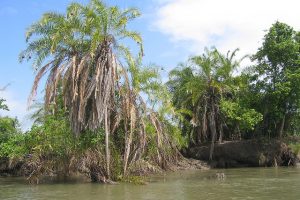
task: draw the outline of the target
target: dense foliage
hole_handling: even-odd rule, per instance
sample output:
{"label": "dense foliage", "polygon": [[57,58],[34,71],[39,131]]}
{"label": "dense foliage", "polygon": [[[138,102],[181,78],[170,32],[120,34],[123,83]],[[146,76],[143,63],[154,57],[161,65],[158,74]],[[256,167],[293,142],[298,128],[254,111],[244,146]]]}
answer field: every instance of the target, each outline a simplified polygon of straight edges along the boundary
{"label": "dense foliage", "polygon": [[182,65],[178,68],[171,71],[168,84],[170,92],[173,94],[173,103],[177,110],[181,115],[179,116],[180,122],[179,126],[184,134],[189,136],[190,145],[197,144],[211,140],[212,143],[211,154],[212,159],[213,143],[216,141],[222,142],[222,139],[237,139],[259,137],[282,137],[285,135],[298,134],[299,130],[300,87],[299,83],[300,73],[299,58],[300,42],[299,38],[300,34],[291,27],[284,23],[276,22],[269,30],[264,37],[262,45],[258,50],[251,58],[254,64],[237,73],[234,74],[234,70],[239,66],[241,60],[235,60],[235,54],[237,50],[232,53],[228,52],[226,56],[221,54],[215,49],[210,50],[206,49],[203,55],[191,57],[187,63]]}
{"label": "dense foliage", "polygon": [[181,123],[181,127],[184,133],[188,135],[190,144],[197,144],[204,142],[210,139],[212,143],[210,158],[212,158],[213,143],[217,140],[222,143],[223,137],[229,139],[236,132],[241,139],[241,131],[245,131],[253,129],[256,124],[261,120],[261,115],[253,109],[247,107],[239,98],[241,92],[243,92],[242,82],[238,76],[233,76],[234,70],[239,66],[240,61],[234,59],[237,49],[231,53],[229,51],[226,56],[215,49],[210,50],[206,49],[204,54],[200,56],[195,56],[190,58],[188,63],[170,72],[170,80],[168,83],[170,91],[174,94],[173,99],[174,106],[182,113]]}
{"label": "dense foliage", "polygon": [[[213,159],[214,143],[223,141],[267,136],[272,137],[282,137],[286,135],[297,134],[300,130],[300,117],[299,113],[300,101],[300,34],[287,24],[275,22],[264,37],[262,45],[251,58],[254,64],[241,71],[240,64],[246,56],[240,59],[236,58],[237,49],[224,55],[215,48],[206,48],[203,54],[191,57],[184,63],[170,72],[167,84],[162,83],[158,68],[154,66],[144,66],[142,61],[143,51],[142,39],[139,33],[127,29],[130,21],[140,16],[139,10],[132,8],[121,10],[116,6],[109,7],[99,0],[92,0],[86,5],[72,3],[68,6],[65,14],[53,13],[45,13],[40,20],[29,27],[26,35],[27,47],[20,55],[20,60],[32,60],[36,75],[29,100],[32,103],[41,79],[46,76],[44,102],[36,107],[32,118],[34,122],[30,130],[25,133],[20,132],[18,120],[8,117],[0,116],[0,158],[18,159],[25,163],[22,168],[32,181],[38,182],[40,175],[66,176],[76,173],[86,174],[94,182],[108,182],[125,179],[130,175],[144,172],[170,168],[182,155],[178,152],[182,147],[200,145],[207,142],[211,142],[210,159]],[[124,45],[129,38],[139,47],[136,55],[132,54],[129,47]],[[9,110],[4,99],[0,98],[0,110]]]}
{"label": "dense foliage", "polygon": [[[22,134],[21,133],[20,126],[19,122],[17,118],[13,118],[6,116],[1,116],[0,114],[0,158],[9,156],[11,157],[15,157],[19,155],[24,155],[23,147],[24,147],[23,143],[22,143],[24,138]],[[0,111],[3,110],[9,111],[9,110],[8,106],[3,103],[7,100],[0,98]]]}
{"label": "dense foliage", "polygon": [[251,79],[250,86],[251,92],[256,98],[256,103],[254,106],[257,110],[263,114],[264,118],[263,122],[260,126],[260,133],[267,134],[262,132],[268,131],[275,136],[281,137],[291,131],[297,129],[297,122],[294,121],[299,119],[300,93],[300,62],[300,33],[296,31],[291,27],[284,23],[276,22],[269,30],[265,36],[262,46],[258,49],[257,53],[253,56],[253,60],[257,62],[257,65],[253,67],[251,76],[249,75]]}
{"label": "dense foliage", "polygon": [[[33,86],[30,101],[34,98],[39,83],[43,76],[48,76],[45,87],[44,112],[47,117],[56,116],[62,109],[64,124],[51,120],[52,125],[46,128],[48,121],[43,121],[39,127],[33,128],[30,132],[42,132],[43,137],[54,136],[54,141],[65,137],[61,134],[72,133],[78,143],[84,135],[95,135],[100,131],[104,138],[98,146],[85,148],[81,157],[85,157],[85,166],[90,172],[90,176],[93,181],[108,182],[117,178],[116,167],[122,171],[121,175],[127,177],[129,168],[135,163],[143,160],[161,168],[167,168],[177,161],[178,149],[183,142],[176,126],[167,120],[173,113],[171,102],[162,97],[168,96],[167,91],[158,79],[157,69],[142,67],[141,58],[143,54],[142,40],[138,32],[127,30],[127,24],[140,15],[139,10],[132,8],[122,10],[114,6],[110,7],[98,0],[91,0],[87,6],[76,3],[72,3],[68,6],[66,14],[46,13],[38,22],[33,24],[28,30],[26,39],[28,43],[27,49],[21,53],[20,60],[33,59],[34,68],[37,72]],[[121,44],[126,39],[132,39],[140,49],[136,58],[132,55],[128,47]],[[34,172],[40,171],[34,167],[53,159],[40,154],[37,165],[33,165]],[[42,151],[47,155],[53,146],[47,151]],[[52,131],[56,122],[58,127]],[[75,160],[83,162],[78,156]],[[82,149],[76,146],[75,151]],[[59,155],[53,152],[52,156]]]}

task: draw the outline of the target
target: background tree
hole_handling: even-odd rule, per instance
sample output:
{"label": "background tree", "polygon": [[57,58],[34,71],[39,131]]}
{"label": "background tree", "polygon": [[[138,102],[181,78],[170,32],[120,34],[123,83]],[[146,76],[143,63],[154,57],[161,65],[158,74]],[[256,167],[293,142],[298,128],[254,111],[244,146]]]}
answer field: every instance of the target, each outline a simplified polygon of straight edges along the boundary
{"label": "background tree", "polygon": [[[8,107],[5,103],[6,100],[5,99],[0,97],[0,110],[4,110],[9,111]],[[5,90],[10,84],[8,84],[2,88],[0,88],[0,92]]]}
{"label": "background tree", "polygon": [[[237,129],[239,130],[240,125],[245,129],[253,128],[260,118],[256,111],[247,109],[241,103],[236,96],[242,90],[238,78],[233,76],[233,72],[239,65],[241,61],[235,59],[236,50],[232,52],[228,52],[227,55],[223,55],[215,49],[209,50],[205,48],[205,53],[200,56],[191,57],[188,64],[180,69],[173,70],[170,74],[170,80],[168,83],[170,90],[173,94],[173,101],[174,105],[183,115],[181,125],[182,131],[190,131],[189,135],[194,144],[199,144],[210,139],[211,143],[210,160],[212,158],[214,143],[217,139],[221,142],[224,136],[224,128],[227,129],[227,133],[229,133]],[[231,120],[232,127],[228,126]]]}
{"label": "background tree", "polygon": [[9,111],[8,107],[5,103],[6,100],[2,98],[0,98],[0,110],[4,110]]}
{"label": "background tree", "polygon": [[[16,146],[12,145],[10,145],[6,144],[11,142],[9,141],[15,140],[20,137],[21,133],[20,124],[17,118],[13,118],[6,116],[1,116],[0,114],[0,158],[6,158],[8,154],[8,152],[10,152],[14,151],[14,153],[18,151],[19,149],[19,147],[13,148]],[[5,99],[1,98],[0,101],[0,110],[4,110],[9,111],[9,109],[7,105],[5,103],[4,105]],[[16,142],[17,143],[20,145],[20,143]]]}
{"label": "background tree", "polygon": [[299,113],[300,87],[299,83],[300,71],[299,64],[300,56],[299,51],[300,47],[299,32],[294,31],[294,29],[286,24],[278,22],[275,22],[264,37],[262,46],[258,49],[257,53],[253,56],[253,60],[257,62],[257,64],[254,68],[253,72],[251,89],[256,97],[256,109],[263,113],[263,122],[260,128],[260,132],[267,132],[282,137],[290,127],[291,123]]}
{"label": "background tree", "polygon": [[[19,122],[17,118],[14,118],[2,116],[0,114],[0,147],[1,145],[1,144],[7,142],[10,138],[19,133],[20,133],[20,126]],[[8,107],[5,103],[4,105],[5,99],[0,98],[0,110],[4,110],[9,111]]]}

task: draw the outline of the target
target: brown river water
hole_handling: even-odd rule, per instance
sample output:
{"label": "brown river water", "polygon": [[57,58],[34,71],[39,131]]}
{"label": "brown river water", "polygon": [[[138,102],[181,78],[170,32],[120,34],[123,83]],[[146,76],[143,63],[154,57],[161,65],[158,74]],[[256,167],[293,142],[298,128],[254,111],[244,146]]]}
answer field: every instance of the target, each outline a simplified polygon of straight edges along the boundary
{"label": "brown river water", "polygon": [[[300,200],[300,168],[242,168],[240,169],[211,170],[205,171],[185,171],[168,173],[164,175],[153,176],[149,178],[149,184],[145,185],[136,185],[127,183],[123,183],[116,185],[109,185],[86,183],[76,181],[44,183],[36,186],[30,185],[22,178],[0,177],[0,200],[68,200],[133,200],[137,199],[146,200],[151,199],[160,200],[179,200],[183,199],[190,200],[194,199],[201,200],[209,200],[213,199],[220,200],[227,199],[238,200],[251,199],[274,200],[278,199],[291,200]],[[215,173],[225,173],[225,180],[220,180],[215,177]]]}

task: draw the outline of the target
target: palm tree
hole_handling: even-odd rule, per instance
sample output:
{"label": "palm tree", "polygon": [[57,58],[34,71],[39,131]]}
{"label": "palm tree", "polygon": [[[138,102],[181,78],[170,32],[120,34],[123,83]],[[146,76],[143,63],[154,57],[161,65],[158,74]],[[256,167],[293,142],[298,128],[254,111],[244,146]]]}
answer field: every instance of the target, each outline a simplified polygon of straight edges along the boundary
{"label": "palm tree", "polygon": [[179,68],[177,68],[171,71],[169,75],[170,79],[167,83],[168,88],[169,90],[172,95],[172,102],[173,104],[177,109],[178,116],[180,116],[179,125],[180,129],[182,130],[182,134],[187,134],[189,145],[190,147],[191,145],[193,140],[192,138],[190,122],[192,118],[192,112],[193,108],[192,103],[192,97],[188,91],[189,91],[189,87],[188,83],[194,78],[193,70],[189,67],[188,66],[181,63]]}
{"label": "palm tree", "polygon": [[[48,76],[45,88],[45,111],[56,105],[58,94],[62,94],[65,109],[68,113],[72,130],[76,136],[87,130],[95,131],[102,127],[105,131],[105,141],[106,173],[99,172],[99,176],[105,176],[97,179],[104,181],[111,178],[110,167],[110,143],[109,135],[118,132],[124,132],[123,169],[126,176],[128,164],[141,158],[150,142],[146,132],[154,130],[158,161],[160,165],[168,159],[162,142],[170,141],[163,129],[158,117],[153,110],[149,109],[140,94],[143,84],[148,87],[147,81],[155,77],[151,71],[139,70],[143,49],[141,36],[135,31],[127,30],[127,24],[140,15],[139,10],[132,8],[122,11],[117,7],[107,7],[99,0],[93,0],[86,6],[75,3],[70,4],[65,15],[54,13],[46,13],[38,22],[33,24],[27,31],[28,48],[20,54],[20,60],[33,59],[34,68],[37,72],[29,100],[33,99],[36,94],[38,84],[43,76]],[[121,43],[130,38],[140,47],[137,59],[133,59],[129,49]],[[122,64],[124,60],[128,62]]]}
{"label": "palm tree", "polygon": [[201,143],[201,141],[206,141],[210,136],[211,142],[210,159],[212,159],[214,144],[219,132],[219,140],[221,143],[223,136],[224,117],[220,110],[220,103],[221,99],[229,95],[232,91],[233,84],[232,86],[233,71],[238,67],[241,60],[233,60],[237,50],[233,51],[231,54],[229,51],[225,57],[214,48],[211,51],[206,48],[205,53],[200,56],[191,57],[187,66],[182,67],[182,69],[175,69],[170,74],[171,81],[169,83],[171,91],[173,94],[173,101],[178,110],[182,110],[185,115],[185,119],[189,121],[193,127],[190,131],[193,136],[195,145]]}
{"label": "palm tree", "polygon": [[[140,15],[137,9],[130,9],[122,11],[115,7],[106,7],[100,0],[92,0],[87,6],[83,6],[74,2],[68,6],[66,15],[54,13],[47,13],[36,23],[31,26],[27,32],[28,48],[20,54],[21,60],[34,58],[33,63],[37,73],[32,90],[30,100],[31,101],[35,94],[40,80],[46,73],[48,76],[45,91],[45,106],[48,107],[55,102],[58,86],[62,83],[64,103],[69,113],[70,122],[73,131],[77,136],[85,129],[95,130],[101,126],[105,127],[106,139],[107,176],[110,177],[109,162],[110,164],[109,147],[109,141],[108,137],[110,130],[111,119],[113,114],[117,109],[115,107],[116,98],[115,93],[121,78],[120,76],[125,73],[118,63],[117,55],[124,54],[128,55],[129,51],[126,47],[119,43],[122,39],[128,38],[133,39],[140,47],[140,54],[142,54],[142,40],[139,34],[135,32],[127,30],[126,26],[128,22]],[[49,62],[42,66],[45,60]]]}

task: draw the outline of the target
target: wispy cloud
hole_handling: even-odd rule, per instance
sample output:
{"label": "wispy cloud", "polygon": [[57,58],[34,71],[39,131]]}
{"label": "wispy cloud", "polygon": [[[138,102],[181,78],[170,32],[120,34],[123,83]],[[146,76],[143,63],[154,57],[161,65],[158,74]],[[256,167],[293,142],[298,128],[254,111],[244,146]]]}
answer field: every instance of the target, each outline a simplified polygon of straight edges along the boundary
{"label": "wispy cloud", "polygon": [[219,0],[155,0],[160,2],[157,10],[155,23],[154,25],[157,29],[165,34],[170,36],[171,40],[176,43],[189,42],[188,48],[195,53],[202,52],[204,47],[213,45],[225,52],[237,48],[241,48],[241,53],[245,54],[254,53],[259,46],[262,39],[265,33],[264,30],[268,29],[276,20],[287,23],[297,29],[300,29],[300,14],[299,10],[300,4],[300,0],[287,0],[283,1],[279,0],[251,0],[246,1],[236,0],[226,0],[228,1]]}

